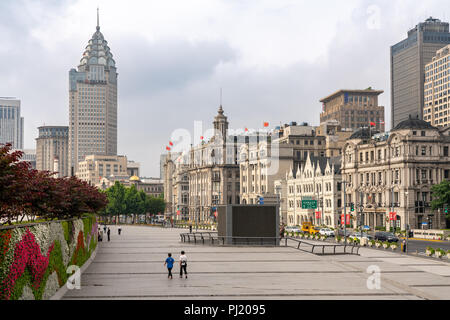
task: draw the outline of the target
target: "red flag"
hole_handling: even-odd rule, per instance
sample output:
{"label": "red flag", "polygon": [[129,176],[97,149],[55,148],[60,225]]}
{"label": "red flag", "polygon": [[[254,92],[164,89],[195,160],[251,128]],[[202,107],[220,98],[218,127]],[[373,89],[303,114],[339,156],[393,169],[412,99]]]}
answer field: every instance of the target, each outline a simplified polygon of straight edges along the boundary
{"label": "red flag", "polygon": [[269,127],[269,123],[268,122],[264,122],[264,127]]}
{"label": "red flag", "polygon": [[371,127],[372,126],[376,126],[376,125],[374,122],[370,122]]}
{"label": "red flag", "polygon": [[204,137],[202,136],[199,138],[202,140],[204,140]]}
{"label": "red flag", "polygon": [[245,128],[245,132],[248,132],[248,128]]}
{"label": "red flag", "polygon": [[171,149],[171,148],[167,146],[166,149],[166,150],[170,151]]}
{"label": "red flag", "polygon": [[171,142],[169,142],[170,146],[173,146],[173,143]]}
{"label": "red flag", "polygon": [[316,211],[316,219],[320,219],[321,217],[321,212],[320,211]]}

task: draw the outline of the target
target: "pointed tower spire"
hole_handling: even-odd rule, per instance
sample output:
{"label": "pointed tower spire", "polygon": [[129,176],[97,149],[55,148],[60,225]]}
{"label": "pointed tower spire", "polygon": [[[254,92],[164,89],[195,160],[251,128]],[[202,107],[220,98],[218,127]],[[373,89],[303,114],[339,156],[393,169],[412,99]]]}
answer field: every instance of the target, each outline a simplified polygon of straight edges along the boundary
{"label": "pointed tower spire", "polygon": [[100,30],[99,19],[99,7],[97,7],[97,25],[96,30],[99,31]]}

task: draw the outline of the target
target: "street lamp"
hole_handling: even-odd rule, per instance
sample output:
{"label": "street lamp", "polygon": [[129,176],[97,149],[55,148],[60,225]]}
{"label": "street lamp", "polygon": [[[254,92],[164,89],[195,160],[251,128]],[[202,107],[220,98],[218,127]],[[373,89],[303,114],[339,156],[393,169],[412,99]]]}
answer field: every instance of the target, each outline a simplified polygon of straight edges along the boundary
{"label": "street lamp", "polygon": [[405,227],[406,233],[406,254],[408,254],[408,248],[409,230],[409,218],[408,201],[408,191],[406,191],[405,194],[405,198],[406,204],[405,202],[406,218],[406,223]]}

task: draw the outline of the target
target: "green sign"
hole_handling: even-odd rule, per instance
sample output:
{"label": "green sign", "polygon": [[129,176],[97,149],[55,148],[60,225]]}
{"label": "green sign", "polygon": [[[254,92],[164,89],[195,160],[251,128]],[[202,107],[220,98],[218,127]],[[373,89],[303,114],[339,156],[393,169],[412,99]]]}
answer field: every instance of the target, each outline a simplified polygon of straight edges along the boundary
{"label": "green sign", "polygon": [[317,200],[302,200],[302,209],[317,209]]}

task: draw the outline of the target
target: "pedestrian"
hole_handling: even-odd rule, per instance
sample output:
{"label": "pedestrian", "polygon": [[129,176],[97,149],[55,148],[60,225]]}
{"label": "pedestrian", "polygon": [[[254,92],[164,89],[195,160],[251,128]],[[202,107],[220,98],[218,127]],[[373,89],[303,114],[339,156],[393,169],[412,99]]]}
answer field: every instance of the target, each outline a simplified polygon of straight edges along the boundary
{"label": "pedestrian", "polygon": [[189,227],[189,232],[192,233],[192,224],[190,224]]}
{"label": "pedestrian", "polygon": [[103,228],[104,232],[106,233],[107,230],[105,229],[107,229],[106,224],[105,224]]}
{"label": "pedestrian", "polygon": [[173,279],[172,271],[174,260],[171,256],[173,255],[170,253],[168,253],[168,257],[165,261],[164,265],[167,265],[168,273],[168,278],[171,277],[169,278]]}
{"label": "pedestrian", "polygon": [[184,251],[181,251],[180,262],[180,278],[182,278],[183,274],[183,269],[184,271],[186,280],[187,278],[187,256],[186,256]]}
{"label": "pedestrian", "polygon": [[121,229],[122,231],[121,226],[119,226],[118,229],[118,233],[120,236],[121,233]]}
{"label": "pedestrian", "polygon": [[102,229],[98,228],[98,241],[101,242],[102,242],[102,237],[101,230]]}
{"label": "pedestrian", "polygon": [[110,240],[110,228],[109,227],[107,231],[108,243]]}

